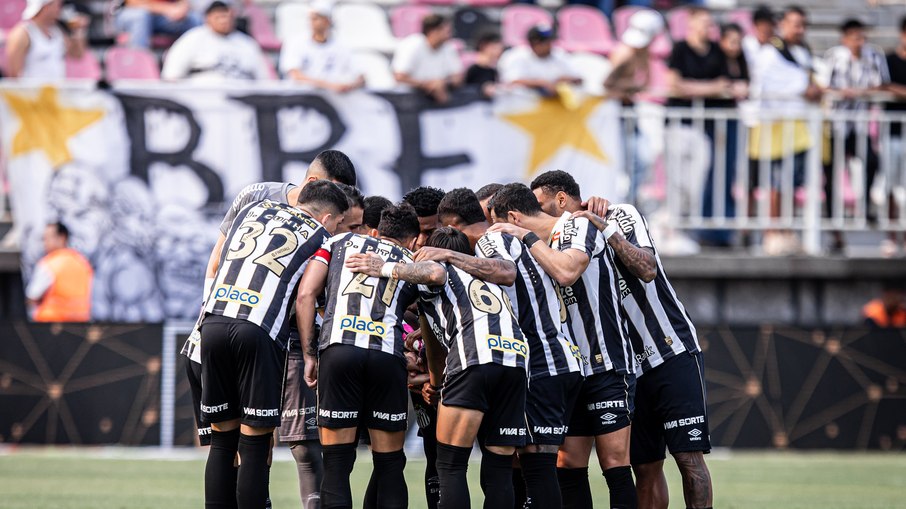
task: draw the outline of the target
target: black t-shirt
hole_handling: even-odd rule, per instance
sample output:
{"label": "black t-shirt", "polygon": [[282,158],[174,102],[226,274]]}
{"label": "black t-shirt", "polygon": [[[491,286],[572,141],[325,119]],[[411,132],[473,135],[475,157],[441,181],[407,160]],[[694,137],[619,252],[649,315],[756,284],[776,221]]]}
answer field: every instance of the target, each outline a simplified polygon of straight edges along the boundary
{"label": "black t-shirt", "polygon": [[498,72],[496,68],[483,66],[476,63],[472,65],[467,69],[465,77],[465,84],[470,85],[474,85],[480,88],[487,82],[498,82]]}
{"label": "black t-shirt", "polygon": [[[690,47],[686,41],[680,41],[675,44],[667,63],[669,68],[678,72],[682,78],[692,80],[712,80],[722,77],[730,78],[727,68],[726,57],[718,45],[712,42],[705,54],[700,54]],[[666,106],[691,107],[691,101],[687,99],[675,98],[670,98]],[[704,106],[711,108],[727,107],[727,100],[715,99],[705,99]],[[729,103],[730,107],[734,104],[732,100]]]}
{"label": "black t-shirt", "polygon": [[[890,52],[886,58],[891,82],[902,85],[906,85],[906,60],[902,59],[894,52]],[[906,111],[906,102],[899,101],[897,102],[890,102],[885,105],[886,110],[895,112]],[[902,122],[891,122],[891,135],[900,136],[902,132]]]}

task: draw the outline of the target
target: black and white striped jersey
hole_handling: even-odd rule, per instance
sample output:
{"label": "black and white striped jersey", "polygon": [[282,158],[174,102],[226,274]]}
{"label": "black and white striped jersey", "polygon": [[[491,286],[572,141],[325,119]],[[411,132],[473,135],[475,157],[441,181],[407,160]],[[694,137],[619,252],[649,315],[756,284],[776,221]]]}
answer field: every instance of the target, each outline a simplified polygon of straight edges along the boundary
{"label": "black and white striped jersey", "polygon": [[700,351],[696,330],[683,305],[677,296],[665,273],[661,260],[649,235],[647,222],[633,205],[621,204],[609,207],[608,219],[618,223],[621,232],[628,241],[638,247],[651,248],[654,252],[657,264],[657,276],[653,281],[646,283],[635,277],[618,258],[610,251],[621,277],[620,290],[624,312],[628,320],[629,337],[631,342],[637,374],[641,374],[661,364],[668,359],[685,351],[693,353]]}
{"label": "black and white striped jersey", "polygon": [[326,263],[328,267],[326,290],[327,300],[319,342],[319,351],[333,344],[353,345],[361,348],[377,350],[394,355],[404,360],[403,317],[406,309],[418,299],[418,286],[392,278],[371,277],[361,273],[354,273],[344,266],[347,259],[351,254],[374,252],[387,262],[412,263],[412,255],[408,250],[392,242],[358,234],[345,233],[330,238],[314,259]]}
{"label": "black and white striped jersey", "polygon": [[290,313],[298,283],[306,264],[329,236],[322,225],[299,210],[286,204],[265,200],[248,205],[239,212],[231,227],[224,245],[219,267],[205,309],[206,313],[246,320],[262,327],[274,339],[285,347],[290,323]]}
{"label": "black and white striped jersey", "polygon": [[251,203],[265,200],[269,200],[280,203],[288,204],[287,194],[297,186],[291,183],[275,182],[259,182],[247,186],[243,188],[232,202],[223,219],[220,226],[221,233],[226,237],[239,211]]}
{"label": "black and white striped jersey", "polygon": [[506,292],[499,286],[478,279],[450,264],[444,264],[448,281],[441,287],[420,286],[421,293],[420,310],[425,317],[434,335],[448,350],[445,374],[448,378],[472,366],[491,363],[526,369],[530,352]]}
{"label": "black and white striped jersey", "polygon": [[620,308],[619,277],[610,257],[602,234],[585,218],[572,218],[568,211],[559,218],[552,232],[550,244],[553,249],[563,251],[574,249],[581,251],[590,257],[589,265],[580,278],[571,287],[562,287],[561,292],[567,311],[567,325],[569,333],[579,347],[582,354],[587,359],[589,368],[585,374],[599,373],[613,370],[619,373],[632,373],[631,352]]}
{"label": "black and white striped jersey", "polygon": [[503,288],[515,305],[514,310],[532,355],[530,357],[529,374],[532,379],[584,371],[583,360],[580,350],[568,334],[566,323],[567,311],[556,282],[544,271],[521,241],[509,234],[497,233],[487,233],[479,239],[476,245],[476,255],[480,257],[513,261],[517,268],[517,277],[514,285]]}

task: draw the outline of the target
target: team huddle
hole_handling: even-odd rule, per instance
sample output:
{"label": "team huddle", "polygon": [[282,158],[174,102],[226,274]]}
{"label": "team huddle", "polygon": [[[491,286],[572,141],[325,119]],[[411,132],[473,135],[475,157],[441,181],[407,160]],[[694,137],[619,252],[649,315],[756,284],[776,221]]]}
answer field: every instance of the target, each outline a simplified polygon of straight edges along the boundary
{"label": "team huddle", "polygon": [[[481,448],[480,482],[486,508],[593,508],[588,468],[593,449],[610,493],[609,508],[667,508],[668,496],[663,464],[668,448],[682,475],[686,508],[709,508],[712,504],[710,476],[702,455],[710,450],[701,352],[694,327],[666,277],[644,218],[633,206],[582,195],[576,181],[564,171],[542,173],[530,184],[490,184],[478,190],[422,187],[410,191],[399,204],[358,192],[353,164],[338,150],[319,153],[301,185],[259,182],[244,189],[230,207],[209,260],[202,313],[184,349],[201,443],[211,445],[205,472],[206,508],[269,508],[268,484],[273,437],[289,444],[297,465],[304,508],[408,508],[404,445],[411,399],[427,459],[425,486],[428,508],[471,508],[467,469],[474,443]],[[363,500],[354,501],[349,482],[360,440],[371,445],[374,468]]]}

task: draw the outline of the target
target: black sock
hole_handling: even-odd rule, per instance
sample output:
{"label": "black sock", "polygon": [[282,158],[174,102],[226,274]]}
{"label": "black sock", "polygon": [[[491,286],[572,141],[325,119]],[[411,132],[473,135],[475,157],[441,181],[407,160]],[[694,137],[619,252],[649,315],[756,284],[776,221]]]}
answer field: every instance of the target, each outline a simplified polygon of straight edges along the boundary
{"label": "black sock", "polygon": [[563,509],[589,509],[593,507],[590,485],[588,477],[588,467],[574,469],[558,468],[557,471]]}
{"label": "black sock", "polygon": [[426,501],[428,509],[438,509],[438,505],[440,496],[440,483],[438,473],[436,466],[437,452],[437,442],[435,437],[433,428],[423,429],[423,449],[425,454],[426,466],[424,479],[425,485]]}
{"label": "black sock", "polygon": [[525,453],[520,455],[523,476],[525,480],[526,503],[524,508],[560,509],[562,504],[556,466],[557,460],[557,453]]}
{"label": "black sock", "polygon": [[638,506],[637,496],[630,466],[622,466],[608,469],[603,472],[610,494],[610,507],[613,509],[636,509]]}
{"label": "black sock", "polygon": [[514,490],[514,502],[513,509],[523,509],[526,501],[526,485],[521,468],[514,467],[512,474],[512,482]]}
{"label": "black sock", "polygon": [[238,448],[240,433],[239,428],[226,432],[212,431],[210,448],[205,470],[205,508],[210,509],[233,509],[237,508],[236,494],[237,472],[234,463]]}
{"label": "black sock", "polygon": [[377,509],[378,491],[377,474],[373,468],[364,495],[363,509]]}
{"label": "black sock", "polygon": [[406,463],[406,457],[402,449],[394,452],[384,453],[373,452],[373,467],[376,478],[378,491],[377,504],[381,509],[404,509],[408,507],[408,491],[404,475],[404,471]]}
{"label": "black sock", "polygon": [[237,472],[236,491],[236,497],[239,509],[259,509],[265,506],[268,496],[269,470],[268,459],[271,448],[272,433],[261,435],[249,435],[241,434],[239,438],[238,451],[240,464]]}
{"label": "black sock", "polygon": [[471,451],[471,447],[459,447],[445,444],[438,442],[436,466],[438,472],[440,484],[440,495],[438,508],[443,509],[470,509],[470,499],[467,478],[468,461]]}
{"label": "black sock", "polygon": [[512,481],[512,455],[501,455],[485,450],[482,456],[480,478],[481,486],[485,496],[484,509],[497,509],[509,507],[513,507],[514,501],[514,495]]}
{"label": "black sock", "polygon": [[296,462],[299,480],[300,495],[304,509],[319,509],[320,501],[320,487],[323,477],[323,463],[321,445],[318,440],[305,440],[307,441],[291,442],[290,449]]}
{"label": "black sock", "polygon": [[349,478],[353,468],[356,457],[356,443],[329,445],[323,445],[324,473],[321,489],[321,508],[326,509],[351,509],[353,504]]}

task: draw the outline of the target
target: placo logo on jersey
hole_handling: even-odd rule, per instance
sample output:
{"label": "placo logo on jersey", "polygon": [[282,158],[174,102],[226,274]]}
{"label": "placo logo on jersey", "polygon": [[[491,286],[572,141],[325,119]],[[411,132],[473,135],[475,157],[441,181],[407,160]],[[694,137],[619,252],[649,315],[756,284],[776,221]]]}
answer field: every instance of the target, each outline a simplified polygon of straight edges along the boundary
{"label": "placo logo on jersey", "polygon": [[494,335],[488,335],[487,340],[488,348],[492,350],[499,351],[506,353],[514,353],[518,355],[527,356],[528,354],[528,349],[525,342],[514,338],[506,338]]}
{"label": "placo logo on jersey", "polygon": [[233,302],[248,306],[254,307],[258,305],[261,299],[260,294],[251,290],[235,287],[231,285],[227,285],[221,284],[216,287],[214,291],[215,300]]}
{"label": "placo logo on jersey", "polygon": [[363,317],[354,315],[345,315],[340,318],[340,329],[344,331],[349,331],[364,334],[380,336],[384,336],[387,330],[386,326],[383,322],[373,321]]}

